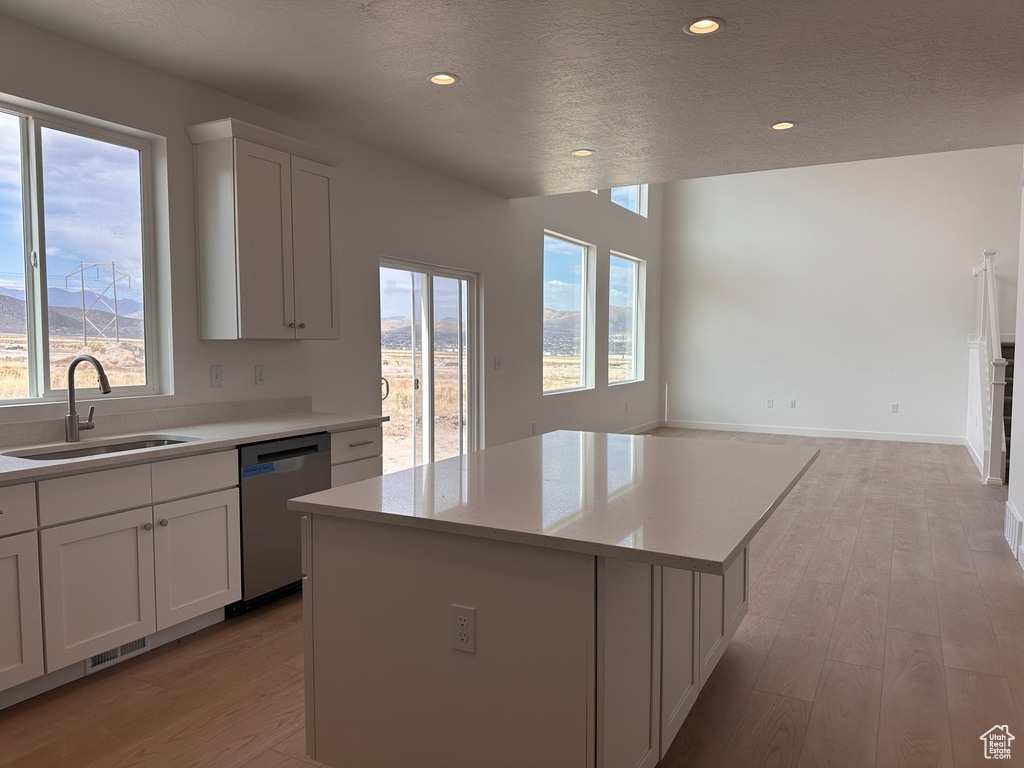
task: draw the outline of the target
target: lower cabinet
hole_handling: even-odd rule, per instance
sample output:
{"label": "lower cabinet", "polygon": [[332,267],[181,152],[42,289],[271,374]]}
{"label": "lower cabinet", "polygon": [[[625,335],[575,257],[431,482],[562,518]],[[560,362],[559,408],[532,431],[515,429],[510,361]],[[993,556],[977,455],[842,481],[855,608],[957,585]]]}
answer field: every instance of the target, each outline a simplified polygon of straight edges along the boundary
{"label": "lower cabinet", "polygon": [[37,533],[33,531],[0,539],[0,614],[4,619],[0,624],[0,690],[4,690],[43,674],[43,648],[39,585],[39,571]]}
{"label": "lower cabinet", "polygon": [[42,561],[47,670],[52,671],[152,633],[156,631],[152,507],[147,507],[42,530],[40,534]]}
{"label": "lower cabinet", "polygon": [[331,487],[337,487],[361,480],[380,476],[382,472],[382,457],[364,459],[331,466]]}
{"label": "lower cabinet", "polygon": [[197,497],[156,505],[153,510],[155,526],[156,621],[158,631],[241,599],[239,511],[238,490],[231,489]]}
{"label": "lower cabinet", "polygon": [[661,686],[661,739],[660,757],[664,757],[671,743],[696,700],[700,688],[699,669],[696,652],[698,623],[694,619],[698,597],[697,588],[704,574],[670,568],[662,568],[662,626],[661,643],[663,648]]}
{"label": "lower cabinet", "polygon": [[50,672],[230,603],[240,598],[239,514],[237,488],[44,529],[40,534],[46,633],[46,666]]}

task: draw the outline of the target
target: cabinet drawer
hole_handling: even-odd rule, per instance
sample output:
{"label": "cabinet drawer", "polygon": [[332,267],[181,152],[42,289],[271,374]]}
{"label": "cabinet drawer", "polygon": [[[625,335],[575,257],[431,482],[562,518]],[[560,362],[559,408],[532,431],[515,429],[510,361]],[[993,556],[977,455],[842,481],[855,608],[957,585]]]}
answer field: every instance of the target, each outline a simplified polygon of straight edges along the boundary
{"label": "cabinet drawer", "polygon": [[331,471],[331,487],[336,487],[361,480],[382,475],[382,460],[380,456],[332,466]]}
{"label": "cabinet drawer", "polygon": [[334,433],[331,437],[331,464],[339,464],[382,454],[382,431],[379,426]]}
{"label": "cabinet drawer", "polygon": [[0,537],[37,527],[35,488],[33,483],[17,485],[0,488]]}
{"label": "cabinet drawer", "polygon": [[152,500],[152,487],[150,465],[144,464],[48,480],[39,481],[39,510],[40,526],[46,526],[69,522],[112,512],[149,505]]}
{"label": "cabinet drawer", "polygon": [[153,501],[158,502],[200,494],[232,487],[238,485],[238,453],[234,450],[159,462],[152,465],[152,479]]}

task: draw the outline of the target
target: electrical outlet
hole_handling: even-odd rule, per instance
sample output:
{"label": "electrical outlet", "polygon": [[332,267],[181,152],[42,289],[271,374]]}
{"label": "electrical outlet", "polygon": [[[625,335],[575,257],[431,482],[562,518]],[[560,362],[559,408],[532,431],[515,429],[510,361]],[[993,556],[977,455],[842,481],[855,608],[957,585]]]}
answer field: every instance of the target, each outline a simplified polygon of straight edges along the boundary
{"label": "electrical outlet", "polygon": [[796,399],[790,399],[789,404],[790,409],[796,408],[797,404],[797,403]]}
{"label": "electrical outlet", "polygon": [[255,386],[261,386],[265,385],[265,365],[261,364],[255,366]]}
{"label": "electrical outlet", "polygon": [[497,370],[501,370],[502,365],[502,361],[500,357],[495,357],[494,360],[494,369]]}
{"label": "electrical outlet", "polygon": [[898,413],[899,409],[899,404],[897,403],[891,403],[891,408],[890,413],[894,414]]}
{"label": "electrical outlet", "polygon": [[476,653],[476,609],[473,607],[451,604],[452,632],[452,648],[456,650],[471,653]]}
{"label": "electrical outlet", "polygon": [[211,383],[211,387],[221,387],[223,382],[222,377],[222,365],[212,365],[210,369]]}
{"label": "electrical outlet", "polygon": [[766,407],[770,409],[774,407],[774,400],[772,399],[767,399],[766,403]]}

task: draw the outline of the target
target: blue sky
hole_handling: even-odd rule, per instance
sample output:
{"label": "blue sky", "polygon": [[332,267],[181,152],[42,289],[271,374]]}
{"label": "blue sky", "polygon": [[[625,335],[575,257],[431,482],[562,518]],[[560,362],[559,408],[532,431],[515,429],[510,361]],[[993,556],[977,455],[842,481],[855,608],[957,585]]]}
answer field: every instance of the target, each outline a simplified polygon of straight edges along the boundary
{"label": "blue sky", "polygon": [[[47,275],[49,284],[64,287],[64,277],[78,269],[80,262],[115,264],[117,269],[132,276],[130,292],[126,281],[118,284],[118,293],[142,301],[142,241],[140,156],[137,150],[43,127],[41,132],[42,146]],[[0,286],[24,287],[19,118],[0,112]]]}
{"label": "blue sky", "polygon": [[544,242],[543,308],[560,311],[580,311],[581,305],[582,271],[584,262],[585,246],[545,235]]}
{"label": "blue sky", "polygon": [[[585,246],[546,235],[544,239],[544,308],[562,311],[581,311],[581,278],[584,261]],[[636,263],[613,255],[610,260],[609,281],[609,301],[612,306],[624,307],[633,306]]]}
{"label": "blue sky", "polygon": [[[381,267],[380,275],[381,318],[398,317],[411,317],[411,307],[412,295],[415,285],[414,274],[407,271]],[[455,278],[437,277],[434,281],[434,317],[438,320],[458,318],[458,297],[459,283]]]}

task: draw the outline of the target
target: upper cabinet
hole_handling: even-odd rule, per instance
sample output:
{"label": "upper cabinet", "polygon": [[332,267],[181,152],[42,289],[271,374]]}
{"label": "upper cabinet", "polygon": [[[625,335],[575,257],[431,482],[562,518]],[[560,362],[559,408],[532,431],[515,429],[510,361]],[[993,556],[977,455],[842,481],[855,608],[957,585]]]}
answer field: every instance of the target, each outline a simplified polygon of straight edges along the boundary
{"label": "upper cabinet", "polygon": [[293,139],[232,119],[187,127],[188,135],[195,146],[201,337],[207,339],[336,339],[340,336],[332,257],[331,192],[335,156]]}

